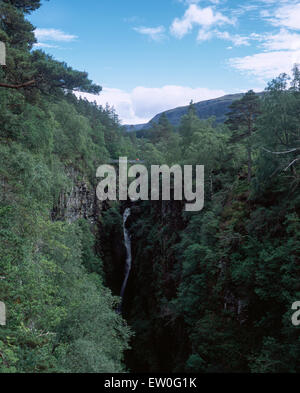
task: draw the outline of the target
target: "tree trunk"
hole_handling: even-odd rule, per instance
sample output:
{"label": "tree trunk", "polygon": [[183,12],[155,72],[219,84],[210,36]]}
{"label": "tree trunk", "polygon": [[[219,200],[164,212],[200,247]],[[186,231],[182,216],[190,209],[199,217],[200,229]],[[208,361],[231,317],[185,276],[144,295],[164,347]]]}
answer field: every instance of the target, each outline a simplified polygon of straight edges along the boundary
{"label": "tree trunk", "polygon": [[251,183],[252,175],[252,155],[251,146],[249,146],[247,147],[248,151],[248,183]]}

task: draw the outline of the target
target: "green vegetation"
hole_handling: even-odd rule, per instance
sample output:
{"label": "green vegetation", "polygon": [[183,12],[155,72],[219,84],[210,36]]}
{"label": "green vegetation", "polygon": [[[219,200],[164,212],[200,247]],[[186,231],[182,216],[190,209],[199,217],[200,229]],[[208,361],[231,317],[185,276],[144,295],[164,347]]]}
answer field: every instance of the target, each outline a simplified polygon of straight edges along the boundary
{"label": "green vegetation", "polygon": [[159,151],[168,163],[205,164],[205,209],[198,213],[185,213],[183,203],[176,201],[144,202],[132,208],[131,227],[133,247],[133,268],[127,303],[127,318],[135,333],[132,351],[128,353],[127,361],[131,368],[138,371],[193,372],[299,372],[300,339],[298,329],[291,324],[291,306],[300,296],[300,259],[299,184],[300,96],[298,67],[294,68],[292,81],[285,74],[271,82],[260,99],[252,92],[247,93],[243,98],[232,105],[227,124],[214,127],[214,119],[205,121],[198,119],[193,103],[169,143],[170,133],[165,121],[149,131],[148,137],[153,143],[152,151]]}
{"label": "green vegetation", "polygon": [[116,118],[109,108],[103,109],[76,99],[69,91],[76,89],[93,92],[100,91],[100,87],[92,85],[85,73],[75,71],[40,51],[30,51],[34,41],[33,26],[24,19],[23,11],[29,12],[39,6],[39,1],[0,1],[0,35],[7,48],[7,67],[0,71],[1,83],[12,85],[25,83],[29,80],[36,81],[30,87],[17,89],[0,87],[1,159],[0,172],[1,190],[0,213],[0,299],[6,303],[8,325],[0,328],[0,372],[120,372],[124,370],[123,353],[132,334],[124,321],[115,311],[118,301],[104,285],[103,266],[97,247],[97,224],[82,220],[71,222],[51,220],[51,212],[58,203],[60,195],[70,193],[77,181],[85,181],[93,190],[95,169],[113,154],[129,154],[127,147],[128,143],[122,135]]}
{"label": "green vegetation", "polygon": [[[196,106],[192,102],[176,128],[165,114],[147,130],[138,135],[124,132],[114,111],[76,98],[72,91],[99,93],[101,88],[93,84],[85,73],[74,70],[40,51],[33,50],[33,27],[24,16],[41,6],[39,0],[2,0],[0,4],[0,40],[5,42],[7,50],[7,67],[0,68],[0,299],[8,306],[7,326],[0,328],[0,372],[120,372],[124,371],[261,372],[299,372],[300,331],[291,324],[291,304],[300,298],[299,148],[300,130],[300,71],[295,65],[292,80],[283,74],[270,83],[263,95],[248,93],[230,107],[227,124],[210,119],[200,120]],[[205,209],[198,213],[184,213],[184,201],[134,202],[128,223],[132,236],[133,265],[124,304],[125,320],[116,312],[124,261],[122,242],[122,204],[97,203],[94,199],[96,167],[120,156],[143,159],[147,164],[205,164]]]}

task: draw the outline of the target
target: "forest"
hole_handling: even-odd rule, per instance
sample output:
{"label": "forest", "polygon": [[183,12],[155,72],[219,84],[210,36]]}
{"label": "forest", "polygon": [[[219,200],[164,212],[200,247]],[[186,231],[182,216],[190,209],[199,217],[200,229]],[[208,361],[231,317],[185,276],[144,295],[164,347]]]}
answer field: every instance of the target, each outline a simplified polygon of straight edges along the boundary
{"label": "forest", "polygon": [[[300,300],[300,194],[300,68],[296,63],[290,75],[282,74],[268,84],[263,95],[250,90],[232,104],[224,122],[216,122],[214,118],[199,120],[193,101],[177,126],[172,126],[164,114],[142,134],[124,130],[114,109],[76,98],[75,92],[101,93],[101,87],[93,83],[86,72],[77,71],[40,50],[34,49],[34,27],[26,17],[41,6],[41,0],[0,0],[0,39],[6,46],[6,65],[0,68],[0,299],[7,307],[7,324],[0,327],[0,373],[67,373],[176,372],[199,373],[231,372],[260,373],[300,372],[300,330],[291,323],[293,302]],[[201,212],[185,212],[185,201],[142,201],[100,202],[96,196],[96,168],[120,157],[141,158],[147,165],[205,165],[205,206]],[[122,314],[118,312],[126,256],[122,216],[126,207],[132,209],[126,225],[131,238],[132,268],[125,294]]]}

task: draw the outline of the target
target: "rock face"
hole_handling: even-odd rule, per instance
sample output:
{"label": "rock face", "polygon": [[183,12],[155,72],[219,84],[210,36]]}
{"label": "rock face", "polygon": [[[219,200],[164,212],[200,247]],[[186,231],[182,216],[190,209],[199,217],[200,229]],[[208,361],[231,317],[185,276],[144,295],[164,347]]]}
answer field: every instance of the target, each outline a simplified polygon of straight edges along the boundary
{"label": "rock face", "polygon": [[91,224],[95,223],[101,211],[101,204],[96,195],[96,189],[79,173],[73,169],[69,169],[68,174],[72,183],[72,189],[68,192],[62,192],[59,197],[59,201],[52,211],[52,220],[64,220],[70,223],[74,222],[79,219],[87,219]]}

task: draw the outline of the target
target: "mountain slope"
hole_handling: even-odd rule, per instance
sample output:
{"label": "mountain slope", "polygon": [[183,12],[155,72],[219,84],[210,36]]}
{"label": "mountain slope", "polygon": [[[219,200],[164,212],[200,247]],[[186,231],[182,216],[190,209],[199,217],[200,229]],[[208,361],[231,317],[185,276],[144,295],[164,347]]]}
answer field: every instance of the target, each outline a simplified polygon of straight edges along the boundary
{"label": "mountain slope", "polygon": [[[237,100],[242,98],[243,92],[238,94],[234,94],[226,95],[220,98],[203,101],[196,103],[195,105],[197,116],[201,119],[206,119],[215,116],[217,122],[223,122],[227,113],[229,112],[229,107],[233,101]],[[179,125],[181,117],[187,114],[188,110],[188,106],[184,106],[182,107],[178,107],[164,112],[172,125],[177,126]],[[162,113],[155,115],[155,117],[146,124],[132,125],[125,125],[127,132],[135,132],[141,130],[150,128],[152,122],[157,123]]]}

